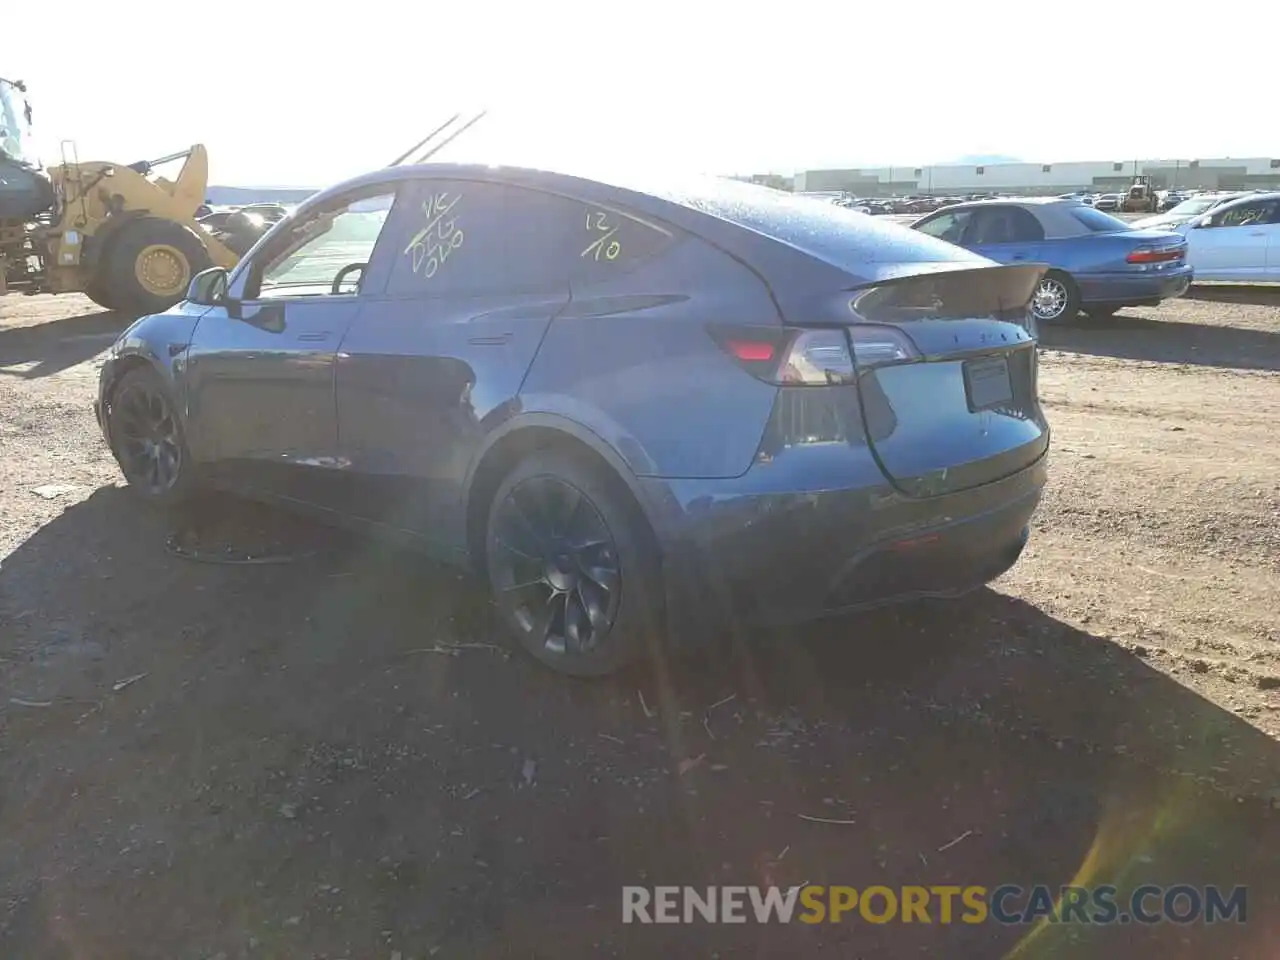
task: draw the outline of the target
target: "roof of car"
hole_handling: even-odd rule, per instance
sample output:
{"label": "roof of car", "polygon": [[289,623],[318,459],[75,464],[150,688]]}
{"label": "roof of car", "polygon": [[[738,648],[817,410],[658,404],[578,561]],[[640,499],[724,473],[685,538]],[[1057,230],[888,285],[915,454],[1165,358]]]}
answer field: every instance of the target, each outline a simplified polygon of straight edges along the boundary
{"label": "roof of car", "polygon": [[[965,202],[940,208],[937,213],[947,213],[964,210],[1006,206],[1015,206],[1026,210],[1031,213],[1041,225],[1046,239],[1063,239],[1094,234],[1085,221],[1074,215],[1075,210],[1095,212],[1096,208],[1077,200],[1059,197],[1008,197]],[[1128,226],[1122,222],[1118,230]],[[1102,210],[1096,213],[1107,216]],[[931,214],[926,217],[932,217],[937,214]]]}
{"label": "roof of car", "polygon": [[1246,203],[1252,201],[1280,199],[1280,191],[1269,191],[1265,192],[1246,192],[1237,194],[1229,200],[1222,204],[1223,207]]}
{"label": "roof of car", "polygon": [[587,203],[614,204],[705,238],[779,282],[804,283],[805,279],[794,273],[797,251],[866,284],[909,273],[990,266],[986,259],[943,242],[819,199],[725,178],[692,174],[664,174],[631,170],[579,174],[521,167],[429,163],[376,170],[336,185],[308,199],[297,212],[302,214],[347,192],[388,183],[427,178],[484,181],[510,184],[571,196]]}

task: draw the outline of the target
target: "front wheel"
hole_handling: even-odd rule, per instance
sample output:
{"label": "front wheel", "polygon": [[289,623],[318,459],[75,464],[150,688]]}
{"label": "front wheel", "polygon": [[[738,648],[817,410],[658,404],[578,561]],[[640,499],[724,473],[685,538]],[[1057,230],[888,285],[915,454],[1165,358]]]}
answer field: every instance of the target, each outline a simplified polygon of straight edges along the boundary
{"label": "front wheel", "polygon": [[1080,310],[1079,295],[1072,280],[1065,274],[1052,270],[1040,280],[1031,298],[1031,310],[1036,320],[1041,323],[1067,322],[1073,319]]}
{"label": "front wheel", "polygon": [[189,498],[194,489],[193,468],[181,422],[166,385],[159,375],[151,368],[139,367],[125,373],[112,392],[108,413],[109,434],[113,453],[125,477],[131,492],[144,501],[166,506],[175,505]]}
{"label": "front wheel", "polygon": [[486,541],[486,559],[493,600],[507,631],[523,650],[556,672],[576,676],[604,676],[639,658],[654,637],[660,618],[657,562],[640,519],[615,479],[579,458],[556,452],[543,452],[521,461],[499,488],[490,509]]}

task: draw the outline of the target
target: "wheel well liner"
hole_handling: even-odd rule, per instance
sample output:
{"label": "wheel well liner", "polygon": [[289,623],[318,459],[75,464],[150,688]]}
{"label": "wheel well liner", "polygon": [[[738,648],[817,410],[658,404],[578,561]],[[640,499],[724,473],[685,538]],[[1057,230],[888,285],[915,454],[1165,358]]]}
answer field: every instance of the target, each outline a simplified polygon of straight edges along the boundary
{"label": "wheel well liner", "polygon": [[143,367],[148,367],[154,369],[154,364],[146,357],[136,354],[129,354],[118,361],[112,372],[112,377],[107,389],[103,392],[103,399],[110,403],[114,398],[115,391],[125,375],[134,370]]}

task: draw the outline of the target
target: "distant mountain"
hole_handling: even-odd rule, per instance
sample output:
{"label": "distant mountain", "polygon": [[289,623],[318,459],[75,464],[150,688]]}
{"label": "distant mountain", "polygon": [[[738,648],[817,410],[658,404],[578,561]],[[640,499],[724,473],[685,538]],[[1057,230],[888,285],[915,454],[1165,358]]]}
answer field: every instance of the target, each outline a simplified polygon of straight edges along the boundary
{"label": "distant mountain", "polygon": [[264,202],[293,203],[300,202],[318,191],[311,188],[287,187],[252,187],[212,185],[206,188],[206,199],[214,205],[239,205]]}

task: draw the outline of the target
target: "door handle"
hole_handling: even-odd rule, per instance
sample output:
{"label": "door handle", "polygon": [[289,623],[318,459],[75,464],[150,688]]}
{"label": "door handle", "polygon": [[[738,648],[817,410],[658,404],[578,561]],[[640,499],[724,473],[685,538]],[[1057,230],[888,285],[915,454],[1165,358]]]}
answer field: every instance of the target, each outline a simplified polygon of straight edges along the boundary
{"label": "door handle", "polygon": [[472,337],[468,339],[468,343],[474,345],[502,345],[508,343],[514,334],[508,333],[497,335]]}
{"label": "door handle", "polygon": [[1267,234],[1263,231],[1258,231],[1256,232],[1252,232],[1247,235],[1254,237],[1263,237]]}
{"label": "door handle", "polygon": [[1022,254],[1016,254],[1012,256],[1013,260],[1017,261],[1021,261],[1026,260],[1026,255]]}
{"label": "door handle", "polygon": [[322,342],[331,338],[331,332],[327,331],[319,331],[321,332],[304,333],[299,335],[297,338],[299,342]]}

